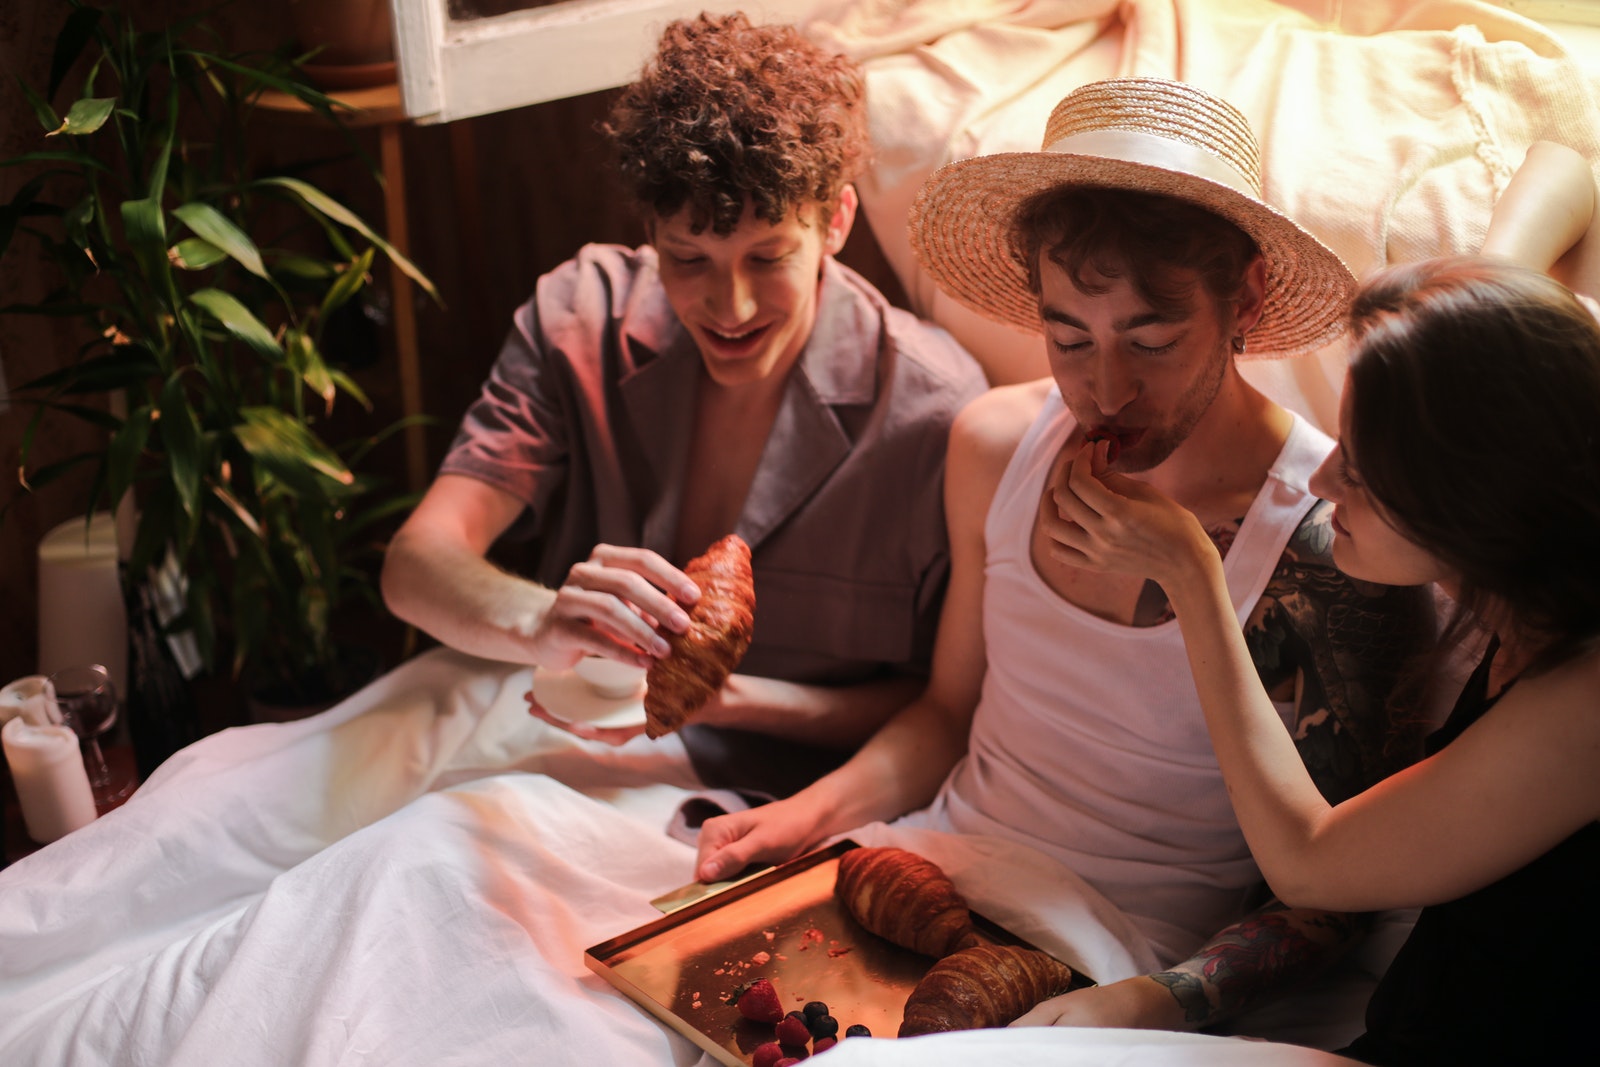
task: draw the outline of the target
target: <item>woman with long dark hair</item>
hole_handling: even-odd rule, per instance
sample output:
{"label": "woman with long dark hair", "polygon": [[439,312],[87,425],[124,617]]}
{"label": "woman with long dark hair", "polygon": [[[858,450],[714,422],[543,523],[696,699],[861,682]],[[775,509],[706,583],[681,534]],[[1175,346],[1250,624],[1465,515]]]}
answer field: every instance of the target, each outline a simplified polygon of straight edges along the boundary
{"label": "woman with long dark hair", "polygon": [[[1340,412],[1340,444],[1310,484],[1330,502],[1334,560],[1352,577],[1388,584],[1437,583],[1459,606],[1444,642],[1485,639],[1487,649],[1446,723],[1429,740],[1427,757],[1357,797],[1330,807],[1313,785],[1259,682],[1222,585],[1221,557],[1191,514],[1131,479],[1103,473],[1105,443],[1084,450],[1055,494],[1054,553],[1076,565],[1143,574],[1160,583],[1176,609],[1220,765],[1249,844],[1272,888],[1286,903],[1356,911],[1422,906],[1419,922],[1370,1001],[1367,1031],[1345,1053],[1375,1064],[1564,1063],[1595,1052],[1589,973],[1600,952],[1600,507],[1600,324],[1567,288],[1536,270],[1488,257],[1441,259],[1386,269],[1364,284],[1352,309],[1353,349]],[[1581,187],[1591,200],[1565,223],[1581,231],[1594,207],[1586,167]]]}

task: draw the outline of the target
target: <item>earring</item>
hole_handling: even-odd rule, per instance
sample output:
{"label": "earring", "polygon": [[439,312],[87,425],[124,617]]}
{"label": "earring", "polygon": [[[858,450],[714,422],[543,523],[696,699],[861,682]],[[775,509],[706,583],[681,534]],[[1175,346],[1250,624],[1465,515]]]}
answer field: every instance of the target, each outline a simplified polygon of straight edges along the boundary
{"label": "earring", "polygon": [[1244,334],[1234,336],[1231,340],[1231,347],[1234,354],[1239,355],[1243,354],[1246,350],[1246,339]]}

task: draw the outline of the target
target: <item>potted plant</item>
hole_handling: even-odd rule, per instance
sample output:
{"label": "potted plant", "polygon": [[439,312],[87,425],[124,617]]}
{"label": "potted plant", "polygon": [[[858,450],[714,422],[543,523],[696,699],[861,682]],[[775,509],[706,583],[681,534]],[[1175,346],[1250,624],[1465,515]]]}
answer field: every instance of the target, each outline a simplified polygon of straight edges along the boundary
{"label": "potted plant", "polygon": [[[387,256],[437,300],[432,284],[354,213],[307,181],[285,174],[251,175],[244,130],[262,91],[289,92],[336,123],[332,100],[303,81],[287,56],[233,53],[208,41],[204,15],[168,27],[140,30],[129,14],[97,10],[75,0],[55,45],[49,86],[23,88],[43,128],[38,148],[0,163],[37,170],[0,212],[0,256],[30,242],[58,271],[61,285],[39,302],[0,307],[0,313],[74,316],[88,327],[75,361],[18,389],[15,397],[38,405],[24,442],[23,480],[36,487],[83,463],[93,466],[91,512],[134,496],[137,529],[125,574],[148,605],[148,577],[164,566],[180,577],[181,608],[165,629],[188,637],[206,667],[228,655],[234,675],[287,696],[313,699],[337,689],[349,662],[335,639],[335,619],[352,601],[375,600],[381,522],[414,503],[359,470],[371,449],[403,423],[335,445],[324,438],[337,403],[371,406],[359,386],[322,351],[323,333],[331,318],[366,286],[376,254]],[[44,469],[28,464],[36,429],[61,416],[86,419],[104,429],[103,446]]]}

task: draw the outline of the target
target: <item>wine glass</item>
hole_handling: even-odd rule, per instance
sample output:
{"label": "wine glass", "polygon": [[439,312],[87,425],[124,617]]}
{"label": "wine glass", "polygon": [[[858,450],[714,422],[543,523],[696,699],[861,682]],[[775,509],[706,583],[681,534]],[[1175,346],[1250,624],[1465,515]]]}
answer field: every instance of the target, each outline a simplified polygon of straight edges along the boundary
{"label": "wine glass", "polygon": [[97,808],[103,813],[124,800],[131,791],[131,781],[115,779],[99,744],[99,738],[111,729],[116,721],[118,706],[116,688],[105,666],[97,665],[63,668],[50,676],[57,704],[65,722],[79,738]]}

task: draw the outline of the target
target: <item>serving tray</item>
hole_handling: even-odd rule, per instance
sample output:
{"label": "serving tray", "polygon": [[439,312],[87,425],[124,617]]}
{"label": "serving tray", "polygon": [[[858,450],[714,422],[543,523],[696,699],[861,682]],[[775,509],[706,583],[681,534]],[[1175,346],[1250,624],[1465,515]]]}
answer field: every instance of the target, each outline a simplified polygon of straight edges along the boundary
{"label": "serving tray", "polygon": [[[772,980],[785,1011],[801,1009],[807,1001],[824,1000],[838,1023],[840,1038],[853,1023],[867,1025],[874,1037],[895,1037],[907,997],[935,960],[892,944],[860,926],[833,894],[839,855],[858,845],[846,840],[773,868],[585,951],[586,966],[728,1067],[748,1065],[754,1047],[774,1039],[772,1026],[745,1019],[726,998],[737,987],[760,976]],[[974,927],[993,943],[1035,947],[975,912]],[[1094,984],[1091,979],[1076,972],[1072,989]]]}

